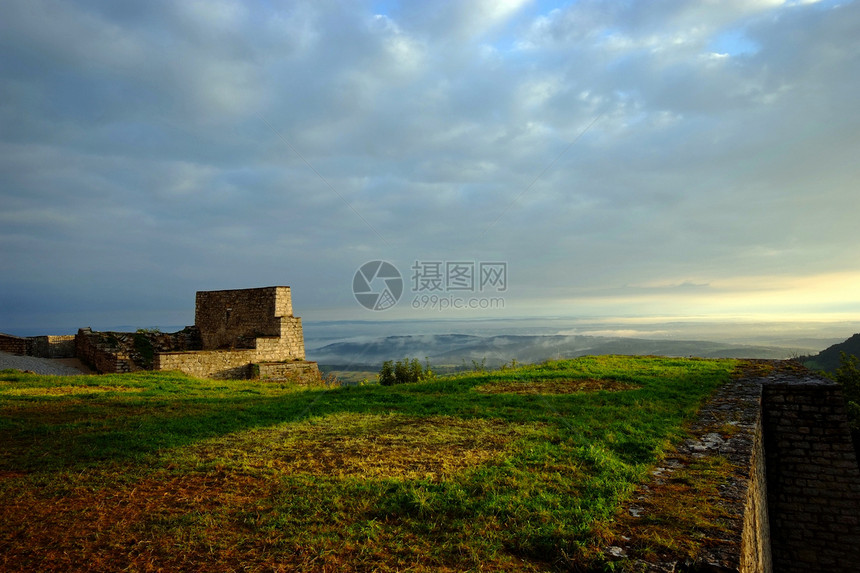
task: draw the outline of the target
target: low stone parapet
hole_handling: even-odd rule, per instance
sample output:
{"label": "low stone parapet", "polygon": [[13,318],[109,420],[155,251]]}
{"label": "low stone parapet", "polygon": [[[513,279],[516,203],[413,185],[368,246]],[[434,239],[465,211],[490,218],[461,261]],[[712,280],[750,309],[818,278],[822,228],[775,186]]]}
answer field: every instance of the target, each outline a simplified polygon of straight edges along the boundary
{"label": "low stone parapet", "polygon": [[119,352],[112,348],[102,345],[98,336],[90,328],[79,329],[78,334],[74,336],[75,355],[85,364],[99,373],[126,373],[134,370],[133,362],[127,354]]}
{"label": "low stone parapet", "polygon": [[258,364],[259,376],[261,380],[285,381],[296,382],[302,384],[312,385],[321,383],[322,379],[317,362],[303,361],[293,361],[291,362],[263,362]]}
{"label": "low stone parapet", "polygon": [[51,335],[43,336],[21,337],[0,333],[0,351],[18,355],[27,355],[42,358],[72,358],[76,356],[75,343],[75,335]]}
{"label": "low stone parapet", "polygon": [[31,343],[29,339],[12,335],[0,333],[0,351],[18,355],[25,355],[29,354],[28,347]]}
{"label": "low stone parapet", "polygon": [[31,354],[36,357],[56,359],[61,358],[72,358],[76,356],[75,343],[75,335],[49,335],[45,336],[37,336],[29,338],[32,342]]}
{"label": "low stone parapet", "polygon": [[154,370],[176,370],[195,377],[221,379],[246,379],[251,377],[252,364],[255,358],[256,351],[252,349],[245,350],[220,350],[204,351],[170,352],[156,353],[153,363]]}

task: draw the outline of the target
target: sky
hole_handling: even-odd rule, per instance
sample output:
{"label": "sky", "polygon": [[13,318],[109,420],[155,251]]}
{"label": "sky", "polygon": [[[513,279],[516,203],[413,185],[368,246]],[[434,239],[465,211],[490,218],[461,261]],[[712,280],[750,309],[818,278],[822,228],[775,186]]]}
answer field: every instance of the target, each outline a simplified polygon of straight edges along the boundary
{"label": "sky", "polygon": [[860,179],[860,3],[758,0],[694,1],[342,1],[230,1],[3,0],[0,14],[0,331],[192,324],[195,291],[291,285],[295,315],[313,321],[513,317],[663,318],[860,321],[860,233],[857,184]]}

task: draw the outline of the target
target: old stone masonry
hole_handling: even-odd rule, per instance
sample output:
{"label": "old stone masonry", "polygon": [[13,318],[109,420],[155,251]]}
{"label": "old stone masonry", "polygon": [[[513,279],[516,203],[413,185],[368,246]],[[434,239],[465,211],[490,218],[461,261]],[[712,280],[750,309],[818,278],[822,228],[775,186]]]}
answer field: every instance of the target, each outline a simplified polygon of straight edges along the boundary
{"label": "old stone masonry", "polygon": [[193,376],[224,379],[267,378],[312,382],[320,379],[317,363],[306,361],[301,318],[293,316],[290,286],[275,286],[248,289],[201,291],[196,293],[195,324],[175,333],[141,330],[135,333],[94,331],[89,328],[80,329],[76,336],[20,338],[0,334],[0,348],[15,353],[56,358],[76,356],[99,373],[132,372],[142,370],[178,370]]}

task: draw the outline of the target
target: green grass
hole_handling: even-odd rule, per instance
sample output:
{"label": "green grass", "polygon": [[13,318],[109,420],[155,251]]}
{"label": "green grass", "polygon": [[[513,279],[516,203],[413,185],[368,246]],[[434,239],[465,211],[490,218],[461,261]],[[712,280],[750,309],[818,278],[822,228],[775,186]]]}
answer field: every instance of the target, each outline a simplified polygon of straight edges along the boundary
{"label": "green grass", "polygon": [[4,371],[0,381],[0,569],[25,570],[102,568],[227,570],[544,571],[594,564],[598,538],[618,507],[664,450],[684,436],[683,426],[712,391],[730,377],[735,361],[601,355],[486,373],[469,373],[418,384],[309,389],[256,381],[209,381],[171,373],[70,377],[48,377]]}

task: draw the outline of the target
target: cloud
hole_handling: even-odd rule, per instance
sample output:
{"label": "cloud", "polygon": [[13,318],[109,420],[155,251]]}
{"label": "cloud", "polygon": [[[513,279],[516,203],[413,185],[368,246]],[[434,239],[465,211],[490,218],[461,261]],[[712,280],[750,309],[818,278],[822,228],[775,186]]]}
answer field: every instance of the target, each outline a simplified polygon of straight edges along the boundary
{"label": "cloud", "polygon": [[0,6],[0,249],[8,278],[0,279],[0,298],[22,301],[0,311],[0,329],[34,311],[23,289],[63,299],[82,312],[99,308],[106,292],[126,293],[131,305],[182,308],[194,290],[287,283],[293,285],[298,307],[356,314],[348,283],[359,264],[379,257],[406,267],[419,258],[508,261],[511,272],[508,309],[551,308],[584,293],[618,293],[628,285],[681,285],[687,280],[710,287],[673,289],[688,305],[717,313],[720,307],[697,294],[732,280],[757,285],[763,276],[813,277],[813,281],[858,270],[854,246],[860,237],[852,209],[860,128],[854,108],[860,82],[860,8],[856,2],[577,2],[568,4],[475,2],[399,3],[374,8],[370,3],[154,2],[134,6],[100,1],[15,0]]}

